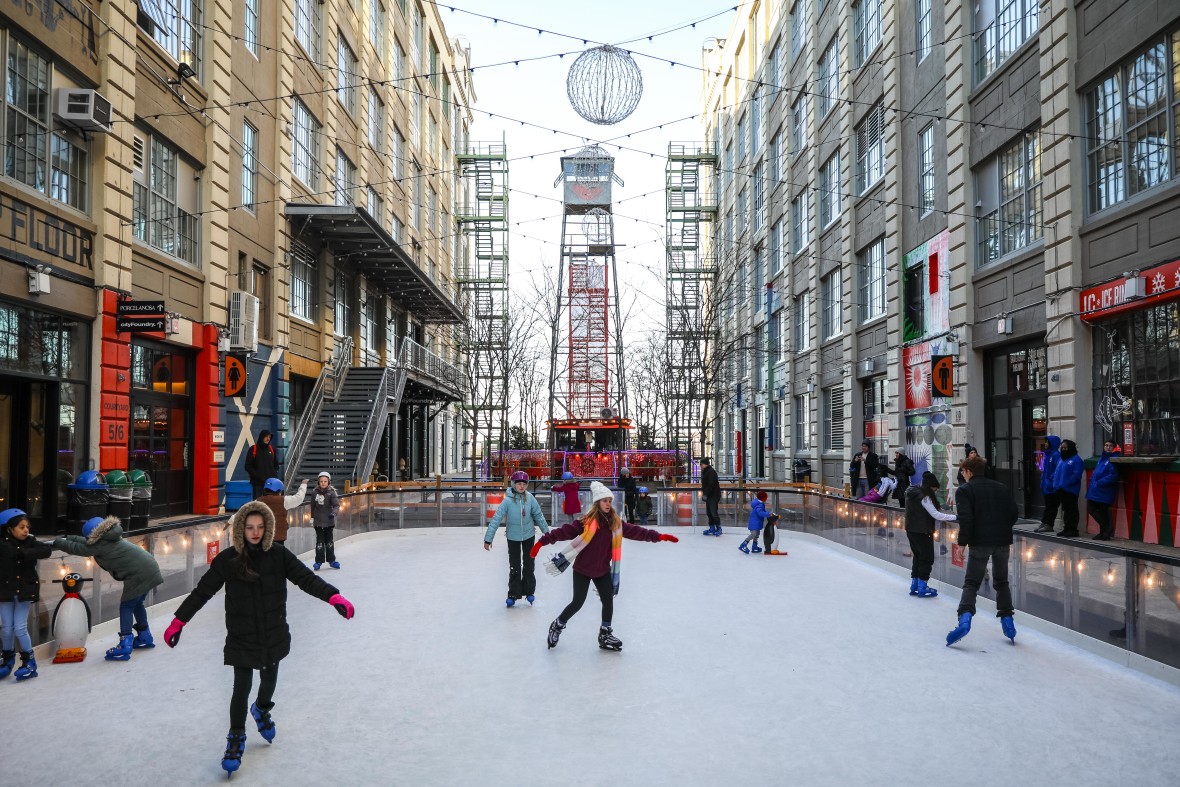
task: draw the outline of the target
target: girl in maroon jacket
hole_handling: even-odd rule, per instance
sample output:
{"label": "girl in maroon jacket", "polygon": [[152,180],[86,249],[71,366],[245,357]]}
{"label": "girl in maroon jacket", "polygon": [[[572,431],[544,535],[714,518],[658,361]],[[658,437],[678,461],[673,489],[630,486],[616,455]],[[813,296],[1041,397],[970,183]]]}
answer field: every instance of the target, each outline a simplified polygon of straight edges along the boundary
{"label": "girl in maroon jacket", "polygon": [[599,482],[592,482],[589,507],[580,519],[553,530],[539,538],[530,552],[535,559],[542,546],[562,541],[572,541],[569,545],[546,561],[546,570],[554,577],[573,565],[573,599],[551,624],[548,635],[549,648],[555,647],[562,631],[586,600],[590,583],[594,583],[602,602],[602,621],[598,638],[600,647],[609,650],[621,650],[622,642],[612,634],[613,598],[619,590],[623,538],[645,541],[679,541],[675,536],[623,522],[612,507],[613,493]]}
{"label": "girl in maroon jacket", "polygon": [[563,483],[553,487],[553,493],[563,495],[562,509],[564,514],[569,517],[571,522],[579,518],[581,511],[581,505],[579,497],[579,486],[571,472],[567,471],[562,476]]}

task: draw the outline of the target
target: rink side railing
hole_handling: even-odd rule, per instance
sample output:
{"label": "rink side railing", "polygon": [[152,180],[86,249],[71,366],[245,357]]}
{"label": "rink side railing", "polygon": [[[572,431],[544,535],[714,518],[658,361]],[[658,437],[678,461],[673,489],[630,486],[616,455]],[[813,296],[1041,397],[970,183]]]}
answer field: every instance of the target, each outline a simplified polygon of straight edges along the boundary
{"label": "rink side railing", "polygon": [[[1180,555],[1147,552],[1124,544],[1047,536],[1020,529],[1016,530],[1010,579],[1017,612],[1032,615],[1174,668],[1180,668]],[[791,551],[790,530],[813,534],[905,569],[912,563],[900,508],[853,501],[815,485],[774,484],[725,489],[719,509],[725,534],[744,536],[751,497],[760,487],[769,493],[768,507],[780,514],[778,548]],[[497,486],[428,482],[371,487],[344,494],[335,532],[336,542],[364,532],[429,527],[485,527],[505,492]],[[129,533],[126,538],[156,556],[165,581],[149,594],[148,605],[187,595],[215,555],[229,544],[225,517],[208,517]],[[57,553],[40,563],[42,598],[34,607],[29,626],[36,644],[49,640],[52,614],[61,596],[61,585],[53,582],[73,570],[90,579],[83,592],[95,624],[117,617],[121,585],[87,559]],[[653,527],[702,529],[706,526],[705,507],[698,488],[653,489],[653,512],[648,524]],[[963,550],[955,546],[956,526],[953,522],[938,527],[932,579],[960,588],[965,574]],[[299,555],[315,548],[308,505],[291,511],[287,547]],[[565,523],[560,496],[550,494],[548,483],[530,484],[551,526]],[[994,600],[994,590],[986,580],[980,594]],[[622,493],[616,493],[616,506],[622,511]]]}

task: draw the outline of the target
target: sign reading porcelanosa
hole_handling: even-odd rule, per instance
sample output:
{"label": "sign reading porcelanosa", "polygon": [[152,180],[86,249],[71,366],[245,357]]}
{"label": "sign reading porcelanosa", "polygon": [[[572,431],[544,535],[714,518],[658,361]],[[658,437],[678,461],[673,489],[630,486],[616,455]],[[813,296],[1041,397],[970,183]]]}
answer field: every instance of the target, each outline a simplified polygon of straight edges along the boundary
{"label": "sign reading porcelanosa", "polygon": [[1093,322],[1115,314],[1153,304],[1180,298],[1180,259],[1142,271],[1138,277],[1144,281],[1144,297],[1127,300],[1127,278],[1120,278],[1082,291],[1080,295],[1079,312],[1084,321]]}
{"label": "sign reading porcelanosa", "polygon": [[0,238],[5,247],[34,259],[46,261],[50,258],[77,265],[93,270],[94,233],[50,213],[45,212],[8,194],[0,193]]}

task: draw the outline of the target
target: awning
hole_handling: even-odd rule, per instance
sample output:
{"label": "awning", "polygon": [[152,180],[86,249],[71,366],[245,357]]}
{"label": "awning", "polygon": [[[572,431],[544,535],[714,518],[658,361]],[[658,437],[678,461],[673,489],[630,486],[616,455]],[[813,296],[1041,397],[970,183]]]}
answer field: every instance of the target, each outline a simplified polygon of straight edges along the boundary
{"label": "awning", "polygon": [[345,257],[353,269],[365,275],[366,279],[385,291],[402,307],[426,323],[459,324],[466,322],[465,314],[413,261],[390,235],[362,208],[352,206],[288,203],[284,213],[292,223],[295,238],[313,235],[321,239],[331,253]]}

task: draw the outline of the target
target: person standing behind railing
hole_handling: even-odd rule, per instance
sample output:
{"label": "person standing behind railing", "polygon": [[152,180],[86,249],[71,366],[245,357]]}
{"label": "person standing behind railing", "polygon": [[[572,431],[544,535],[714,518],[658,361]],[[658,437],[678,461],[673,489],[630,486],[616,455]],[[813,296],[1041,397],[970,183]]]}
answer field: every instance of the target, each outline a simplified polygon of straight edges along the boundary
{"label": "person standing behind railing", "polygon": [[1111,505],[1115,500],[1119,479],[1118,469],[1111,461],[1112,457],[1120,455],[1119,447],[1110,439],[1103,443],[1103,452],[1090,479],[1086,494],[1088,513],[1099,524],[1099,532],[1092,537],[1096,540],[1110,540],[1113,534],[1113,526],[1111,522]]}
{"label": "person standing behind railing", "polygon": [[1060,499],[1064,529],[1058,534],[1063,537],[1079,537],[1079,518],[1078,499],[1081,489],[1081,482],[1084,475],[1084,464],[1077,451],[1076,445],[1073,440],[1063,439],[1059,450],[1061,458],[1055,473],[1054,484]]}
{"label": "person standing behind railing", "polygon": [[1041,526],[1034,531],[1038,533],[1054,533],[1056,519],[1060,503],[1060,497],[1055,482],[1056,469],[1062,459],[1058,449],[1062,439],[1054,435],[1047,435],[1043,449],[1041,489],[1044,500],[1044,509]]}

